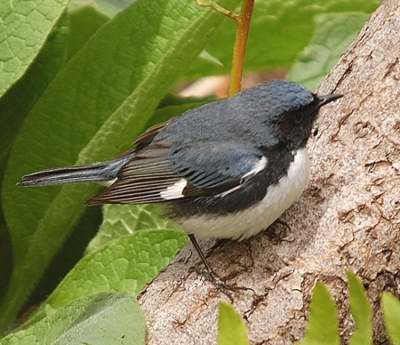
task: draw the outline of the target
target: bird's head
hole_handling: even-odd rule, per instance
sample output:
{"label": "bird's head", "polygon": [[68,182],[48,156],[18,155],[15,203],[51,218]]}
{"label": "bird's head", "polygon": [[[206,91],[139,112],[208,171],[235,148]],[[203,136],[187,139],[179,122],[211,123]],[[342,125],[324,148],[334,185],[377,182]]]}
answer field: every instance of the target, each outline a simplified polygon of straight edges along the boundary
{"label": "bird's head", "polygon": [[311,129],[321,107],[342,97],[343,96],[338,94],[318,95],[293,82],[281,80],[274,80],[259,85],[242,93],[239,97],[246,100],[243,104],[247,104],[253,109],[253,113],[269,126],[273,126],[281,139],[285,141],[293,149],[305,146],[307,140],[311,134]]}

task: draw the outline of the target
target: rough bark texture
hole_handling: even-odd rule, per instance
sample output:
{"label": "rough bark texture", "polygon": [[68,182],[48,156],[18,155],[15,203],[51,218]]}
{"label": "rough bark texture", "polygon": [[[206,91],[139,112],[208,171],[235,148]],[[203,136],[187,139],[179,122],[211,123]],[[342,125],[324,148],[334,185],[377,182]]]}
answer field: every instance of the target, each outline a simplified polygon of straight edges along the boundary
{"label": "rough bark texture", "polygon": [[[209,261],[219,275],[228,279],[229,284],[249,288],[233,293],[233,303],[247,321],[252,344],[290,344],[303,337],[310,293],[317,279],[324,281],[335,295],[342,316],[341,327],[345,339],[352,330],[352,321],[348,318],[345,273],[348,269],[357,273],[364,281],[376,312],[379,308],[379,293],[384,290],[400,294],[400,64],[400,4],[398,0],[386,0],[371,18],[356,41],[333,70],[320,89],[321,93],[337,92],[347,95],[342,100],[323,109],[317,124],[318,132],[309,143],[309,151],[313,165],[311,181],[301,200],[284,214],[280,222],[261,234],[246,242],[203,243],[204,248],[209,248]],[[197,255],[187,248],[178,259],[149,286],[140,299],[148,321],[148,340],[151,345],[174,344],[216,344],[217,307],[219,300],[228,298],[190,268],[194,266],[201,268]],[[378,312],[374,336],[378,344],[386,342]]]}

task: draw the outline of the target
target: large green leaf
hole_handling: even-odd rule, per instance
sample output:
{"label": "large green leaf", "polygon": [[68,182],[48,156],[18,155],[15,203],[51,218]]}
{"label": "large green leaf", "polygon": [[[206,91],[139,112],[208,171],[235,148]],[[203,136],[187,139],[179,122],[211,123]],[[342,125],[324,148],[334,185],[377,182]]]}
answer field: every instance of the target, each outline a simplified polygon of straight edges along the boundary
{"label": "large green leaf", "polygon": [[[125,9],[130,5],[137,0],[92,0],[93,2],[97,4],[100,9],[109,15],[112,16],[116,15],[116,14]],[[78,1],[89,1],[87,0],[75,0]]]}
{"label": "large green leaf", "polygon": [[69,30],[66,43],[68,60],[80,50],[100,27],[106,23],[111,18],[98,10],[98,8],[90,2],[80,2],[75,0],[71,2],[68,8],[67,14],[69,18]]}
{"label": "large green leaf", "polygon": [[[70,4],[48,38],[43,48],[22,78],[0,99],[0,123],[4,124],[0,128],[0,181],[2,181],[6,155],[13,140],[25,116],[40,97],[48,85],[65,63],[79,50],[98,28],[109,19],[96,10],[93,6],[77,4]],[[9,244],[5,223],[1,221],[2,213],[0,206],[0,242],[1,246],[0,275],[0,296],[4,295],[4,290],[7,286],[9,272],[11,272],[11,264]],[[50,286],[57,277],[52,274],[42,286]],[[86,22],[83,31],[79,27],[81,22]],[[69,264],[63,256],[63,267]],[[68,253],[73,253],[74,249],[70,247]],[[61,274],[63,269],[56,271]],[[87,234],[87,228],[82,232]]]}
{"label": "large green leaf", "polygon": [[115,240],[110,241],[102,247],[85,256],[69,273],[48,299],[46,304],[52,308],[59,308],[73,301],[74,299],[95,294],[101,292],[125,292],[136,295],[153,279],[159,274],[160,270],[170,263],[177,253],[187,242],[187,236],[181,231],[164,229],[139,231],[131,235],[121,237]]}
{"label": "large green leaf", "polygon": [[167,94],[160,102],[156,111],[157,111],[165,107],[172,106],[177,106],[181,105],[183,106],[187,104],[194,103],[192,104],[199,103],[204,103],[213,101],[215,98],[211,96],[209,97],[182,97],[172,94]]}
{"label": "large green leaf", "polygon": [[[0,296],[4,295],[10,276],[12,268],[12,259],[11,246],[7,228],[6,229],[6,224],[3,212],[1,205],[0,206]],[[4,171],[3,164],[5,163],[0,160],[0,182],[2,179],[2,175]]]}
{"label": "large green leaf", "polygon": [[385,326],[392,345],[400,345],[400,301],[390,293],[384,293],[382,297],[382,304],[384,315]]}
{"label": "large green leaf", "polygon": [[[191,0],[161,0],[153,1],[139,0],[101,27],[84,48],[77,53],[57,76],[27,117],[12,149],[6,173],[3,194],[3,204],[13,243],[15,267],[10,286],[1,306],[0,328],[12,319],[75,223],[82,213],[85,201],[97,190],[97,186],[89,185],[68,186],[43,189],[16,189],[15,184],[21,175],[31,171],[47,167],[91,162],[102,159],[108,159],[129,145],[132,139],[141,131],[156,107],[171,85],[187,68],[189,64],[200,52],[210,36],[223,18],[212,11],[200,8]],[[220,3],[233,8],[239,0],[225,0]]]}
{"label": "large green leaf", "polygon": [[13,1],[0,1],[0,97],[21,77],[39,52],[46,40],[51,30],[61,15],[69,0],[39,0],[35,1],[15,0]]}
{"label": "large green leaf", "polygon": [[300,55],[288,74],[288,78],[302,84],[311,90],[316,90],[321,80],[330,70],[339,59],[342,54],[354,39],[369,16],[361,12],[354,14],[329,14],[318,16],[316,20],[316,27],[314,35],[310,42]]}
{"label": "large green leaf", "polygon": [[25,117],[57,74],[59,70],[86,42],[100,26],[106,22],[108,18],[96,10],[93,6],[84,5],[71,4],[52,31],[40,53],[28,69],[24,76],[0,99],[0,123],[3,124],[0,128],[0,160],[4,159],[9,150],[12,142]]}
{"label": "large green leaf", "polygon": [[90,243],[87,250],[90,252],[99,248],[109,241],[119,238],[119,237],[133,234],[136,230],[159,229],[172,228],[174,224],[162,216],[158,206],[149,204],[151,205],[107,205],[103,207],[103,222],[97,234]]}
{"label": "large green leaf", "polygon": [[52,292],[59,284],[68,272],[81,260],[82,256],[85,251],[87,246],[90,241],[96,234],[102,222],[102,216],[101,209],[97,208],[88,208],[74,227],[71,233],[61,247],[57,254],[51,262],[45,273],[40,280],[26,303],[27,306],[34,305],[40,305]]}
{"label": "large green leaf", "polygon": [[10,276],[12,268],[12,256],[10,243],[6,227],[5,221],[3,217],[2,211],[0,206],[0,295],[3,295],[5,293]]}
{"label": "large green leaf", "polygon": [[0,100],[0,125],[0,160],[5,159],[15,135],[27,113],[40,96],[49,83],[57,73],[60,67],[65,62],[67,46],[64,44],[66,39],[69,21],[68,15],[64,14],[49,36],[47,41],[37,58],[30,67],[26,73]]}
{"label": "large green leaf", "polygon": [[247,345],[249,344],[246,325],[240,316],[231,305],[221,302],[219,306],[218,329],[218,345]]}
{"label": "large green leaf", "polygon": [[[246,62],[246,68],[252,70],[266,70],[290,66],[296,59],[298,55],[308,44],[315,32],[317,26],[314,20],[317,15],[328,13],[352,13],[356,12],[371,13],[379,4],[381,0],[293,0],[289,1],[275,0],[257,0],[255,7],[251,30],[249,38]],[[233,21],[226,21],[216,33],[206,47],[206,51],[223,63],[223,67],[198,59],[191,71],[191,76],[201,76],[207,74],[220,74],[229,72],[233,45],[235,37]]]}
{"label": "large green leaf", "polygon": [[318,282],[314,289],[310,309],[311,309],[305,338],[297,344],[300,345],[339,345],[340,341],[336,305],[325,285]]}
{"label": "large green leaf", "polygon": [[145,345],[145,320],[143,315],[136,300],[130,296],[121,294],[100,294],[98,295],[80,299],[57,311],[27,328],[11,334],[0,341],[0,345],[97,345]]}
{"label": "large green leaf", "polygon": [[355,322],[356,328],[354,332],[351,337],[350,344],[353,345],[367,345],[372,344],[373,328],[372,322],[373,316],[372,308],[367,298],[365,290],[360,279],[354,274],[349,272],[347,275],[348,279],[350,296],[350,306],[352,315]]}

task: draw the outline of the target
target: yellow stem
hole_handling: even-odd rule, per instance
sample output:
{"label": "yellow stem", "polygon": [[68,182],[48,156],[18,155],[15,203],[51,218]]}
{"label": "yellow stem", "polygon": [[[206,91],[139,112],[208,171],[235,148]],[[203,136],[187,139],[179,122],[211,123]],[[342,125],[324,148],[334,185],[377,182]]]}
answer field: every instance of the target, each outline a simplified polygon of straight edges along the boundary
{"label": "yellow stem", "polygon": [[255,0],[244,0],[241,11],[240,15],[237,19],[238,26],[237,27],[235,44],[234,48],[232,64],[231,73],[231,77],[229,91],[229,95],[232,96],[239,92],[241,88],[241,84],[246,53],[246,50],[252,15],[255,2]]}

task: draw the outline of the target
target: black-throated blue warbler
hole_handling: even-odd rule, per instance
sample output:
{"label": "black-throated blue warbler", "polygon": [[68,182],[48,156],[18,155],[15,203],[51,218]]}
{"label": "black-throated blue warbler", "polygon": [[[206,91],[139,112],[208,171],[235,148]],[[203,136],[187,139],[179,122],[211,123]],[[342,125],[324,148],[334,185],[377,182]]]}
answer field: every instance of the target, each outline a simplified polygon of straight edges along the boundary
{"label": "black-throated blue warbler", "polygon": [[309,162],[305,146],[311,134],[313,124],[321,107],[341,97],[333,94],[322,96],[317,95],[292,82],[278,80],[267,82],[242,92],[231,98],[214,102],[186,112],[181,116],[153,127],[137,138],[134,149],[116,159],[87,166],[62,168],[44,171],[24,176],[20,182],[21,186],[44,186],[56,184],[92,181],[111,181],[112,185],[88,201],[88,205],[146,203],[167,203],[169,213],[189,234],[206,267],[211,271],[194,237],[236,239],[245,239],[267,228],[301,195],[307,183],[309,172]]}

